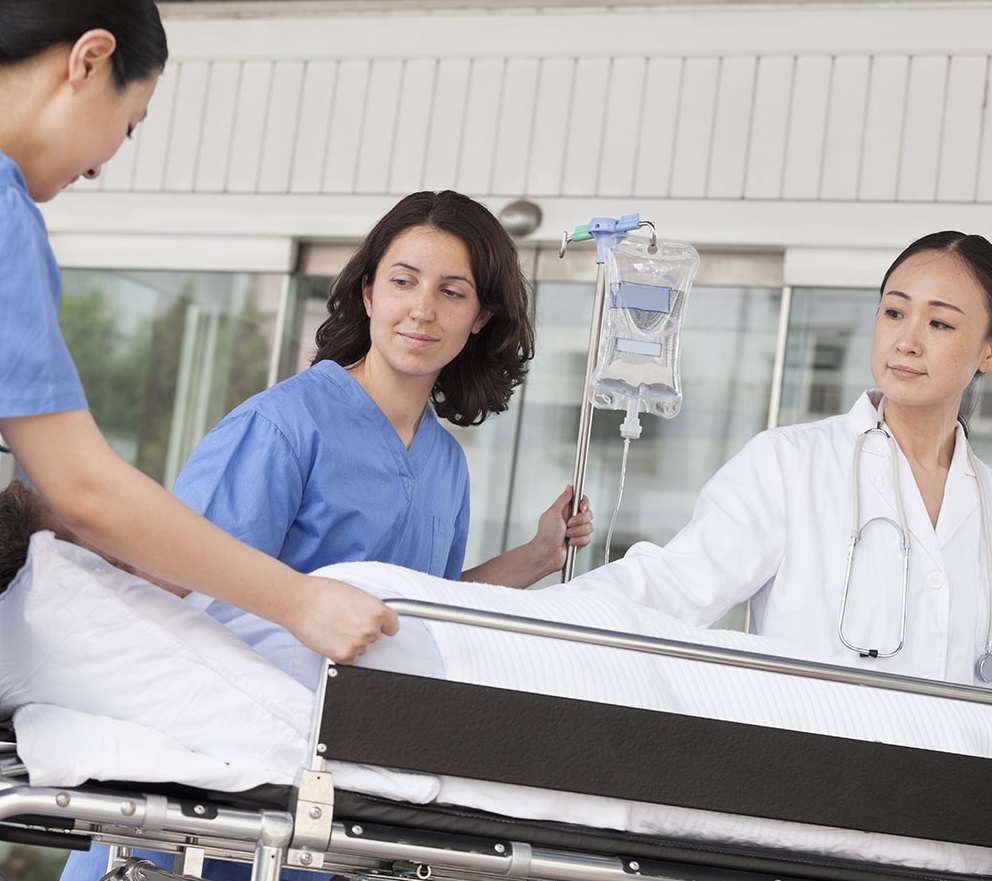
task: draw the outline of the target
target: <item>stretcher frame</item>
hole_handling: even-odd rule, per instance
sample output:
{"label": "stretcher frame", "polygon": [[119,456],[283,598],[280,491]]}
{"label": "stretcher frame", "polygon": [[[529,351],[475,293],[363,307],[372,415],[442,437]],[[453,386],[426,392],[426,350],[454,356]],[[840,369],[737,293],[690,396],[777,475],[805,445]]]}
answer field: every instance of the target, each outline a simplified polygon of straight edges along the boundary
{"label": "stretcher frame", "polygon": [[[748,725],[329,664],[318,695],[310,766],[302,771],[298,788],[274,787],[235,796],[153,786],[30,787],[10,743],[0,764],[0,839],[83,850],[92,841],[113,845],[107,877],[146,881],[198,878],[206,857],[251,863],[253,881],[277,881],[282,865],[361,878],[522,879],[529,881],[629,881],[633,878],[748,881],[962,881],[976,876],[907,869],[801,853],[705,844],[524,820],[453,808],[407,805],[335,790],[325,759],[374,765],[647,802],[992,847],[992,760]],[[815,664],[406,600],[390,601],[398,613],[703,660],[991,703],[992,694],[981,689]],[[171,872],[129,858],[136,847],[175,854]],[[658,754],[664,757],[664,773],[658,773]]]}

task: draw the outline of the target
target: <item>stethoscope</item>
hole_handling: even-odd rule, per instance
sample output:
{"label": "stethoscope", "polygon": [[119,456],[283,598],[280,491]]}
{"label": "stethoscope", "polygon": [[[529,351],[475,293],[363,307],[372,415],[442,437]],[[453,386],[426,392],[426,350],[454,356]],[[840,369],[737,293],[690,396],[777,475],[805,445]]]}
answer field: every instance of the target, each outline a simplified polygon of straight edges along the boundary
{"label": "stethoscope", "polygon": [[[888,658],[897,654],[904,646],[908,612],[909,584],[910,536],[900,489],[897,446],[892,436],[883,426],[883,400],[878,407],[877,424],[861,433],[855,443],[853,466],[853,522],[838,624],[838,635],[843,645],[864,658]],[[844,635],[844,626],[855,551],[868,525],[878,520],[888,524],[899,533],[902,559],[902,603],[898,643],[889,650],[861,647],[850,642]],[[860,462],[862,449],[868,435],[878,432],[885,436],[889,448],[899,523],[888,517],[881,516],[869,519],[864,525],[860,525]],[[970,466],[975,474],[979,495],[983,534],[989,567],[989,617],[984,650],[976,660],[975,671],[978,678],[985,683],[992,683],[992,536],[986,492],[978,461],[968,444],[966,450]]]}

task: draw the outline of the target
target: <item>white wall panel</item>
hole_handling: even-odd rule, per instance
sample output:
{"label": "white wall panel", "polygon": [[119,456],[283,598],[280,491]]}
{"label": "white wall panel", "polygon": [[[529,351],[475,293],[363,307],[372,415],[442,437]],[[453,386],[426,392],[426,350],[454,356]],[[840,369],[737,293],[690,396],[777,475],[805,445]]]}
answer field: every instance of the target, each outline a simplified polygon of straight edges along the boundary
{"label": "white wall panel", "polygon": [[613,61],[610,75],[606,111],[603,121],[603,146],[600,163],[597,193],[602,196],[631,197],[634,193],[633,187],[645,77],[645,61],[641,58],[619,58]]}
{"label": "white wall panel", "polygon": [[856,198],[861,165],[868,86],[871,63],[868,57],[837,57],[834,62],[825,136],[820,196],[829,200],[843,200]]}
{"label": "white wall panel", "polygon": [[312,61],[307,63],[302,86],[299,120],[299,128],[296,138],[290,182],[290,190],[295,193],[320,193],[326,157],[328,138],[338,64],[334,61]]}
{"label": "white wall panel", "polygon": [[367,107],[367,95],[370,67],[370,63],[365,60],[346,60],[339,65],[335,89],[322,188],[325,193],[353,193],[360,149],[363,122]]}
{"label": "white wall panel", "polygon": [[979,144],[979,152],[976,195],[978,201],[986,203],[992,202],[992,108],[990,104],[992,100],[992,59],[987,72],[984,91],[982,119]]}
{"label": "white wall panel", "polygon": [[362,131],[355,182],[355,189],[360,192],[387,192],[389,168],[393,152],[397,147],[397,135],[396,124],[403,73],[403,64],[400,60],[389,59],[373,61],[370,75],[367,105]]}
{"label": "white wall panel", "polygon": [[787,56],[759,59],[757,63],[752,120],[747,158],[744,197],[754,199],[776,199],[781,197],[795,67],[795,58]]}
{"label": "white wall panel", "polygon": [[194,184],[195,190],[203,192],[221,192],[225,189],[231,153],[235,114],[242,70],[242,65],[234,62],[218,62],[211,65],[203,119],[203,127],[199,140],[198,161]]}
{"label": "white wall panel", "polygon": [[426,147],[429,128],[429,115],[427,111],[433,99],[436,61],[419,59],[406,62],[398,114],[396,118],[395,144],[390,171],[389,188],[391,192],[404,193],[420,190],[426,158]]}
{"label": "white wall panel", "polygon": [[467,59],[443,59],[438,66],[431,117],[423,182],[423,188],[436,190],[452,188],[459,162],[464,128],[470,64]]}
{"label": "white wall panel", "polygon": [[234,124],[231,139],[231,149],[225,190],[232,192],[257,192],[259,180],[259,170],[273,66],[271,62],[251,61],[243,65],[235,108]]}
{"label": "white wall panel", "polygon": [[[522,195],[538,201],[546,219],[531,239],[558,238],[558,219],[637,209],[652,205],[672,234],[685,237],[693,230],[705,241],[771,247],[868,238],[886,244],[902,230],[917,231],[944,223],[961,226],[992,201],[992,123],[988,109],[992,0],[940,4],[869,2],[827,8],[798,1],[784,5],[725,4],[569,9],[482,8],[385,10],[372,15],[330,6],[296,18],[271,14],[197,7],[198,20],[185,20],[179,3],[165,8],[172,58],[142,126],[97,182],[80,181],[49,213],[66,223],[61,206],[88,205],[78,222],[88,231],[96,216],[86,199],[128,197],[128,228],[140,210],[147,233],[201,229],[251,235],[358,236],[400,195],[426,186],[459,188],[496,207]],[[98,215],[111,231],[121,229],[120,211]],[[890,222],[885,229],[868,226],[882,215]]]}
{"label": "white wall panel", "polygon": [[797,58],[791,105],[783,181],[783,199],[815,199],[819,196],[827,121],[827,109],[831,92],[832,58],[815,56]]}
{"label": "white wall panel", "polygon": [[169,140],[163,187],[170,191],[189,191],[193,189],[203,128],[204,115],[210,67],[207,62],[193,62],[183,63],[178,69],[175,106]]}
{"label": "white wall panel", "polygon": [[466,104],[465,130],[455,186],[459,189],[471,193],[485,193],[490,191],[497,137],[499,114],[505,67],[504,59],[480,59],[472,62],[468,96]]}
{"label": "white wall panel", "polygon": [[678,58],[651,59],[648,64],[634,182],[634,192],[643,196],[665,196],[670,192],[671,176],[678,115],[682,84],[683,60]]}
{"label": "white wall panel", "polygon": [[134,190],[156,192],[162,189],[164,181],[164,170],[173,122],[173,115],[178,77],[178,65],[170,64],[160,79],[152,102],[149,106],[147,119],[139,126],[140,136],[137,146],[133,177]]}
{"label": "white wall panel", "polygon": [[756,61],[753,57],[725,58],[721,64],[717,94],[707,186],[707,196],[717,198],[742,198],[744,194],[744,179],[753,115],[756,68]]}
{"label": "white wall panel", "polygon": [[893,200],[896,196],[901,152],[905,133],[903,129],[905,100],[909,67],[909,60],[904,56],[883,56],[873,59],[868,92],[864,145],[858,192],[859,198],[871,200]]}
{"label": "white wall panel", "polygon": [[526,185],[528,159],[530,152],[539,67],[537,59],[509,59],[506,67],[504,85],[498,117],[498,125],[491,186],[494,193],[513,196],[523,194]]}
{"label": "white wall panel", "polygon": [[948,60],[944,55],[912,58],[906,108],[905,127],[898,193],[898,199],[917,201],[931,201],[935,199],[937,188],[937,172],[940,161],[941,131],[945,116]]}
{"label": "white wall panel", "polygon": [[713,148],[712,137],[719,76],[720,60],[711,58],[691,58],[686,60],[683,76],[681,98],[676,127],[676,138],[671,187],[671,194],[676,197],[701,198],[705,196],[709,161]]}
{"label": "white wall panel", "polygon": [[571,97],[567,138],[562,159],[562,178],[561,195],[572,196],[595,192],[602,147],[602,121],[605,117],[610,64],[608,59],[578,59],[575,68],[575,82]]}
{"label": "white wall panel", "polygon": [[978,180],[979,156],[982,140],[983,125],[988,111],[986,100],[989,64],[986,55],[951,58],[947,92],[947,104],[942,133],[936,198],[942,201],[969,201],[975,198]]}
{"label": "white wall panel", "polygon": [[264,130],[260,162],[258,192],[288,192],[295,146],[299,131],[299,116],[304,68],[304,64],[298,61],[276,62],[273,70]]}
{"label": "white wall panel", "polygon": [[561,192],[563,173],[563,158],[566,153],[576,63],[574,59],[549,59],[542,62],[540,67],[534,116],[534,126],[527,173],[526,192],[533,195],[556,195]]}

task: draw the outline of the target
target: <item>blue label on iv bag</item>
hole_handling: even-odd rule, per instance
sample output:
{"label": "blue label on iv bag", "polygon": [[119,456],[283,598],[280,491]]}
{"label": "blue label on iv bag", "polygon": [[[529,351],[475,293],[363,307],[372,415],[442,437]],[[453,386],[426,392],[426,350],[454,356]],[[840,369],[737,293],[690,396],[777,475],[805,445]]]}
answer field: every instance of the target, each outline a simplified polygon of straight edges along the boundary
{"label": "blue label on iv bag", "polygon": [[613,306],[620,308],[635,309],[651,312],[671,313],[671,304],[672,288],[632,282],[621,281],[613,297]]}
{"label": "blue label on iv bag", "polygon": [[663,348],[661,343],[618,337],[615,341],[615,349],[620,352],[647,356],[652,357],[661,357]]}

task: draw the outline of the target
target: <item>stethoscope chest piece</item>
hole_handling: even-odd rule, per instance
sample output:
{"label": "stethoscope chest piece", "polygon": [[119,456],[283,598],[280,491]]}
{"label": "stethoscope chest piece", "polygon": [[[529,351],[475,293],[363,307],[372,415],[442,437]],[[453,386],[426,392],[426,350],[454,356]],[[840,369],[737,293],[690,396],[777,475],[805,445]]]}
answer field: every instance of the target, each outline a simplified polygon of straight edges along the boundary
{"label": "stethoscope chest piece", "polygon": [[987,649],[978,657],[975,668],[977,677],[983,682],[988,684],[992,684],[992,654]]}

